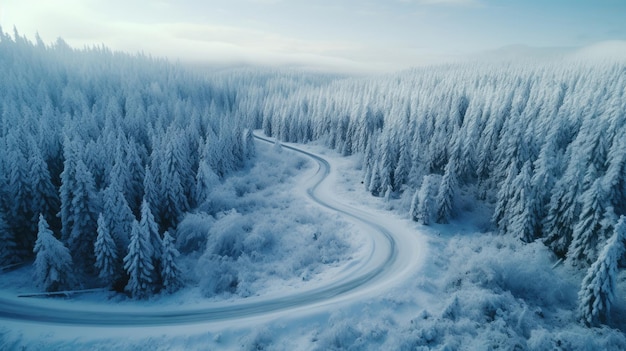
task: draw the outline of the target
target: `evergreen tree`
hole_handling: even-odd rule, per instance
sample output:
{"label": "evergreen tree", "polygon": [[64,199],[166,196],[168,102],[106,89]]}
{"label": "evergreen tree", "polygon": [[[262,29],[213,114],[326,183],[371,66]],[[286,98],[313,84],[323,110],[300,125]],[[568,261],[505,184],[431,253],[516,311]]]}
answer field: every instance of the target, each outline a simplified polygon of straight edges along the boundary
{"label": "evergreen tree", "polygon": [[437,186],[438,186],[436,177],[433,175],[428,175],[424,177],[419,193],[419,202],[417,211],[417,215],[418,221],[422,224],[426,225],[430,225],[435,215],[435,197],[438,191]]}
{"label": "evergreen tree", "polygon": [[76,186],[75,181],[76,164],[80,156],[80,145],[76,142],[65,137],[63,145],[63,153],[64,157],[63,170],[60,176],[61,178],[60,195],[61,207],[58,216],[61,221],[61,239],[66,242],[69,240],[74,221],[72,208],[73,192]]}
{"label": "evergreen tree", "polygon": [[90,274],[94,271],[95,258],[93,254],[93,247],[97,234],[97,219],[99,211],[93,177],[91,173],[82,161],[79,159],[76,165],[73,195],[71,207],[71,214],[74,222],[71,231],[68,243],[74,262],[81,268],[83,272]]}
{"label": "evergreen tree", "polygon": [[393,173],[394,175],[394,181],[393,188],[396,190],[400,190],[402,186],[407,182],[411,168],[411,158],[409,152],[408,140],[403,140],[403,142],[400,146],[399,152],[399,156],[396,167]]}
{"label": "evergreen tree", "polygon": [[152,260],[151,263],[154,268],[152,280],[153,284],[158,284],[159,280],[158,274],[160,273],[160,262],[162,255],[161,248],[162,250],[162,240],[159,233],[158,226],[156,223],[148,202],[144,199],[141,205],[141,217],[139,225],[140,229],[148,238],[148,242],[150,254]]}
{"label": "evergreen tree", "polygon": [[145,175],[145,171],[138,149],[140,146],[131,138],[126,144],[124,161],[126,165],[128,176],[127,182],[125,183],[125,196],[133,213],[138,214],[140,209],[140,205],[144,195],[143,191],[144,187],[143,183]]}
{"label": "evergreen tree", "polygon": [[117,182],[117,178],[112,178],[112,183],[104,191],[103,197],[104,199],[103,214],[106,225],[109,232],[117,246],[117,251],[120,257],[125,256],[130,240],[130,233],[132,229],[132,222],[136,219],[125,197],[122,192],[121,186]]}
{"label": "evergreen tree", "polygon": [[532,178],[532,188],[535,189],[535,195],[533,198],[534,206],[537,210],[539,219],[543,219],[547,216],[550,199],[550,195],[555,185],[557,173],[560,167],[560,163],[557,154],[557,148],[556,137],[548,134],[548,139],[544,144],[537,159],[533,164],[534,168],[534,172]]}
{"label": "evergreen tree", "polygon": [[617,281],[618,262],[624,253],[626,242],[626,217],[622,216],[615,227],[614,233],[611,238],[607,241],[598,258],[588,270],[586,275],[583,280],[581,288],[578,294],[578,312],[582,322],[588,326],[596,326],[602,323],[608,323],[610,315],[610,308],[614,298],[615,289]]}
{"label": "evergreen tree", "polygon": [[160,200],[160,195],[158,187],[154,176],[152,170],[152,168],[148,165],[145,170],[144,184],[144,196],[145,200],[149,203],[151,209],[157,214],[161,213]]}
{"label": "evergreen tree", "polygon": [[[47,221],[54,228],[58,226],[54,225],[58,220],[55,216],[60,204],[57,190],[53,184],[48,166],[44,160],[40,150],[36,143],[31,139],[30,146],[31,154],[28,161],[29,174],[29,181],[31,189],[31,208],[30,212],[34,214],[43,214]],[[38,219],[34,217],[33,222],[36,222]]]}
{"label": "evergreen tree", "polygon": [[378,165],[378,161],[375,161],[374,165],[371,171],[371,177],[369,183],[369,187],[368,189],[371,194],[375,196],[378,196],[382,184],[382,180],[380,175],[380,171]]}
{"label": "evergreen tree", "polygon": [[[605,177],[604,175],[605,184],[611,204],[612,204],[617,214],[626,214],[626,139],[622,137],[615,137],[609,153],[608,167]],[[617,135],[625,135],[626,131],[626,126],[619,131]]]}
{"label": "evergreen tree", "polygon": [[32,253],[32,248],[36,238],[36,223],[32,222],[33,215],[31,212],[32,204],[31,206],[32,193],[29,182],[28,163],[21,150],[17,149],[9,150],[9,174],[7,187],[9,200],[9,216],[5,219],[8,223],[15,236],[17,247],[23,254]]}
{"label": "evergreen tree", "polygon": [[508,232],[518,237],[523,241],[528,243],[533,241],[536,237],[537,229],[539,224],[539,220],[534,200],[535,198],[532,187],[532,172],[529,160],[523,166],[520,172],[515,179],[513,183],[513,196],[509,203],[507,211],[509,220],[508,228]]}
{"label": "evergreen tree", "polygon": [[436,223],[448,223],[449,219],[453,216],[454,202],[458,187],[456,163],[454,158],[451,158],[445,168],[445,170],[436,199]]}
{"label": "evergreen tree", "polygon": [[568,250],[567,256],[569,261],[574,265],[581,263],[586,267],[595,261],[597,257],[597,248],[599,244],[605,240],[605,233],[609,224],[607,221],[607,215],[609,219],[613,210],[607,203],[606,194],[602,181],[602,178],[598,178],[592,185],[581,197],[582,208],[579,220],[574,227],[572,242]]}
{"label": "evergreen tree", "polygon": [[501,184],[498,191],[496,206],[492,218],[493,223],[497,226],[501,233],[507,233],[509,224],[508,211],[509,202],[513,197],[514,188],[513,184],[518,174],[518,169],[515,163],[513,161],[508,168],[506,179]]}
{"label": "evergreen tree", "polygon": [[36,256],[34,264],[34,280],[39,287],[48,292],[64,290],[70,288],[72,284],[72,259],[69,250],[59,241],[54,237],[43,215],[39,215],[38,236],[34,248]]}
{"label": "evergreen tree", "polygon": [[105,282],[107,286],[111,286],[118,277],[119,273],[119,264],[116,244],[111,236],[103,215],[99,213],[98,222],[97,221],[98,226],[97,230],[98,234],[94,245],[95,265],[97,269],[99,278],[100,278]]}
{"label": "evergreen tree", "polygon": [[128,250],[128,254],[123,258],[124,268],[129,277],[128,283],[125,289],[132,297],[139,298],[145,298],[152,294],[153,288],[153,274],[154,268],[152,264],[152,252],[150,242],[149,233],[141,229],[138,222],[134,221],[132,226],[131,239]]}
{"label": "evergreen tree", "polygon": [[175,246],[174,240],[167,231],[164,234],[162,243],[161,270],[162,285],[166,292],[171,293],[182,287],[182,273],[176,262],[176,258],[180,255]]}
{"label": "evergreen tree", "polygon": [[200,205],[209,199],[209,195],[215,186],[219,185],[219,178],[217,174],[211,170],[207,162],[203,159],[200,159],[198,171],[196,177],[195,200],[196,204]]}
{"label": "evergreen tree", "polygon": [[[183,213],[189,209],[189,203],[184,185],[182,173],[188,168],[179,143],[181,142],[178,137],[168,142],[164,159],[161,165],[161,179],[160,186],[162,194],[160,199],[161,207],[160,223],[162,228],[174,228],[178,223]],[[191,186],[188,191],[194,191]],[[190,170],[188,173],[193,174]]]}

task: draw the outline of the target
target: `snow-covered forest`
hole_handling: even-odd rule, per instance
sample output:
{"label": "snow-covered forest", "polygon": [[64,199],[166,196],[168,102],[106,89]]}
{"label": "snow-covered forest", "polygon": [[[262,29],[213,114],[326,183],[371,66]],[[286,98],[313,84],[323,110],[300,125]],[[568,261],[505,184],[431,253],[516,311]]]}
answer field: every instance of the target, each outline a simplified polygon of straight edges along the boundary
{"label": "snow-covered forest", "polygon": [[[311,210],[277,195],[268,183],[286,183],[287,170],[307,168],[305,160],[283,156],[279,141],[270,149],[257,150],[252,132],[257,129],[284,142],[320,144],[356,161],[361,191],[382,199],[415,225],[445,228],[467,220],[468,213],[489,218],[472,220],[483,225],[480,230],[497,232],[498,249],[484,248],[500,261],[508,254],[518,264],[512,251],[541,256],[541,267],[549,267],[548,252],[564,266],[581,276],[574,318],[587,328],[609,324],[617,290],[619,269],[626,265],[626,63],[614,60],[565,59],[479,63],[471,62],[420,68],[372,77],[348,76],[262,68],[228,69],[199,72],[158,58],[114,52],[104,47],[73,49],[60,39],[51,45],[0,31],[0,268],[33,262],[33,279],[42,292],[102,287],[125,293],[134,300],[177,292],[188,284],[200,285],[205,298],[227,292],[243,298],[256,295],[262,279],[309,280],[325,264],[349,260],[357,251],[349,226],[332,222],[329,214]],[[462,304],[457,296],[445,309],[455,322]],[[476,276],[487,259],[468,261]],[[435,259],[459,252],[445,245]],[[479,252],[477,240],[470,238],[468,251]],[[281,219],[272,218],[269,208],[281,210]],[[529,278],[534,274],[521,270],[520,277]],[[563,298],[545,298],[558,304]],[[255,164],[260,151],[264,161]]]}
{"label": "snow-covered forest", "polygon": [[72,49],[60,40],[50,47],[40,42],[32,43],[16,32],[14,38],[4,33],[0,39],[0,83],[1,99],[0,142],[3,151],[0,155],[0,265],[7,265],[36,257],[35,263],[40,271],[37,279],[44,291],[94,286],[97,276],[112,286],[122,283],[133,296],[141,296],[157,289],[173,289],[176,284],[175,248],[171,234],[186,212],[206,202],[209,189],[215,182],[243,166],[245,160],[254,154],[250,131],[246,132],[241,119],[232,116],[235,92],[193,75],[176,65],[148,57],[114,53],[104,48]]}
{"label": "snow-covered forest", "polygon": [[586,324],[596,324],[609,313],[616,271],[624,246],[622,223],[626,212],[626,63],[620,61],[571,59],[567,61],[541,62],[470,63],[417,69],[372,79],[343,79],[322,86],[304,85],[278,96],[251,95],[250,101],[265,101],[261,104],[243,103],[249,110],[242,114],[253,117],[254,126],[285,141],[306,142],[319,139],[345,156],[355,153],[363,154],[363,185],[373,196],[410,198],[410,207],[405,209],[411,218],[423,224],[448,223],[460,210],[456,203],[461,193],[493,206],[492,223],[494,229],[527,243],[540,240],[567,263],[582,270],[590,269],[581,291],[581,306]]}

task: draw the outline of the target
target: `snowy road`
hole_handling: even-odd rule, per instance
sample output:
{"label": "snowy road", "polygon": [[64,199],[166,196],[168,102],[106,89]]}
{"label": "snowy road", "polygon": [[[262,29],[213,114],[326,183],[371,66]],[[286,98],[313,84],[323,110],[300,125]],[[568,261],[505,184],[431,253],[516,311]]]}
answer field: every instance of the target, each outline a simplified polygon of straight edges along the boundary
{"label": "snowy road", "polygon": [[[307,287],[265,296],[190,306],[150,307],[146,306],[128,307],[88,304],[46,299],[22,299],[0,293],[0,319],[9,322],[86,327],[161,326],[215,323],[236,325],[240,322],[314,313],[348,302],[377,295],[410,277],[421,264],[423,241],[404,221],[389,214],[353,207],[342,202],[332,189],[334,175],[330,162],[324,158],[295,146],[282,145],[287,149],[304,155],[314,160],[318,166],[310,178],[305,181],[304,188],[310,200],[330,211],[337,212],[360,228],[365,240],[370,240],[365,256],[357,257],[333,277]],[[255,135],[258,140],[273,143],[268,139]]]}

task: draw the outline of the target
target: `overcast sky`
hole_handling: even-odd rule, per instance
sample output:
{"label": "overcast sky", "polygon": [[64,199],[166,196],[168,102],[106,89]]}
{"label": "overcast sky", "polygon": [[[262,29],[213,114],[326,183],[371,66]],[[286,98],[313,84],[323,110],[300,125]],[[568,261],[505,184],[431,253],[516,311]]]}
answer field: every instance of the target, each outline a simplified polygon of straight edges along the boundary
{"label": "overcast sky", "polygon": [[52,42],[60,36],[73,46],[104,44],[113,49],[134,52],[140,51],[183,61],[227,63],[251,63],[292,65],[335,70],[363,70],[390,71],[427,63],[434,63],[510,46],[550,47],[579,47],[605,41],[626,40],[626,1],[619,0],[327,0],[58,0],[0,0],[0,24],[5,32],[11,32],[14,25],[20,33],[32,39],[37,31],[45,42]]}

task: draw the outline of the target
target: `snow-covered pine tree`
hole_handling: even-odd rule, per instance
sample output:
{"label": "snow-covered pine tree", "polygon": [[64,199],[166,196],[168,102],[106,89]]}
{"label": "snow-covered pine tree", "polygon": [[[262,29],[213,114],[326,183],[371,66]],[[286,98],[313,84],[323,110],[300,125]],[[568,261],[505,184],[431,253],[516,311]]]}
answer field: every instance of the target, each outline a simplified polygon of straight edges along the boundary
{"label": "snow-covered pine tree", "polygon": [[[22,252],[22,255],[28,255],[31,251],[36,238],[36,224],[32,222],[33,216],[31,209],[32,190],[30,188],[27,160],[19,146],[16,140],[13,145],[9,145],[10,149],[3,152],[8,152],[8,182],[7,187],[8,195],[11,200],[8,202],[9,216],[5,218],[15,235],[15,241],[17,245],[17,249]],[[11,140],[17,137],[10,134]]]}
{"label": "snow-covered pine tree", "polygon": [[435,175],[430,174],[424,177],[419,193],[419,202],[417,211],[417,215],[418,221],[422,224],[426,225],[430,225],[435,215],[435,198],[438,191],[438,181]]}
{"label": "snow-covered pine tree", "polygon": [[454,202],[458,186],[456,161],[451,157],[445,168],[444,172],[436,199],[436,223],[448,223],[449,219],[452,218],[454,209]]}
{"label": "snow-covered pine tree", "polygon": [[33,276],[35,283],[42,289],[47,292],[58,291],[70,288],[73,281],[72,262],[72,258],[68,249],[59,241],[54,237],[43,215],[39,215],[38,236],[34,248],[35,257]]}
{"label": "snow-covered pine tree", "polygon": [[[58,220],[55,216],[59,209],[59,199],[57,190],[52,182],[48,166],[43,158],[41,151],[32,137],[29,144],[31,152],[28,162],[29,174],[29,181],[31,189],[31,213],[35,214],[43,214],[47,221],[52,227],[58,229]],[[36,222],[38,218],[33,218],[32,222]]]}
{"label": "snow-covered pine tree", "polygon": [[497,226],[501,233],[506,233],[509,225],[508,210],[509,203],[513,196],[514,189],[513,184],[518,174],[518,169],[514,161],[508,166],[506,177],[499,187],[496,205],[492,218],[492,222]]}
{"label": "snow-covered pine tree", "polygon": [[[194,172],[190,171],[186,158],[183,152],[181,136],[171,131],[173,139],[168,141],[165,147],[165,153],[163,158],[163,162],[160,166],[161,181],[160,186],[162,194],[160,199],[162,211],[160,215],[160,224],[162,229],[174,228],[178,223],[183,213],[189,209],[189,202],[187,196],[187,190],[193,191],[193,186],[185,190],[185,177],[192,176]],[[192,184],[196,182],[192,179]]]}
{"label": "snow-covered pine tree", "polygon": [[[606,190],[607,189],[609,198],[617,214],[626,214],[626,138],[620,137],[615,137],[614,139],[608,155],[608,166],[606,174],[604,177]],[[626,135],[626,125],[616,134],[621,136]]]}
{"label": "snow-covered pine tree", "polygon": [[509,220],[507,229],[509,233],[528,243],[533,241],[536,237],[537,229],[539,225],[539,220],[537,210],[534,201],[535,197],[532,186],[532,171],[530,161],[527,161],[524,165],[512,184],[513,188],[513,195],[509,202],[507,210]]}
{"label": "snow-covered pine tree", "polygon": [[97,222],[98,226],[97,230],[98,234],[94,245],[95,265],[99,276],[107,286],[111,286],[118,277],[120,270],[117,251],[117,247],[110,233],[106,222],[103,215],[99,214]]}
{"label": "snow-covered pine tree", "polygon": [[550,195],[555,185],[557,173],[560,167],[560,162],[557,156],[558,148],[556,137],[550,134],[541,149],[538,158],[534,161],[533,166],[534,172],[532,178],[532,188],[536,190],[536,195],[533,200],[539,215],[540,220],[546,217],[548,212],[548,207],[550,200]]}
{"label": "snow-covered pine tree", "polygon": [[147,235],[148,239],[149,250],[151,253],[152,265],[154,268],[152,280],[153,285],[157,285],[160,281],[159,277],[162,252],[162,240],[160,235],[158,226],[156,223],[148,202],[144,199],[141,205],[141,218],[139,224],[140,230]]}
{"label": "snow-covered pine tree", "polygon": [[175,246],[174,240],[166,230],[163,236],[162,245],[161,268],[161,275],[163,288],[166,292],[171,293],[179,289],[182,285],[182,279],[181,281],[182,274],[180,269],[176,262],[176,258],[180,255]]}
{"label": "snow-covered pine tree", "polygon": [[103,199],[104,197],[103,215],[108,230],[113,239],[116,244],[119,257],[125,256],[130,240],[130,233],[132,229],[132,223],[135,218],[129,205],[123,193],[117,177],[112,177],[110,186],[104,190]]}
{"label": "snow-covered pine tree", "polygon": [[140,205],[144,195],[143,190],[143,182],[145,175],[145,170],[142,164],[142,161],[138,150],[141,146],[131,137],[126,143],[124,161],[127,165],[128,178],[125,184],[125,196],[133,213],[139,213]]}
{"label": "snow-covered pine tree", "polygon": [[381,180],[379,165],[378,160],[376,160],[371,170],[371,177],[368,183],[369,183],[369,187],[368,189],[371,194],[375,196],[379,196],[379,191],[381,187],[382,182],[381,184],[382,178]]}
{"label": "snow-covered pine tree", "polygon": [[394,181],[393,188],[397,191],[399,191],[403,185],[407,182],[411,168],[411,157],[409,153],[409,141],[407,137],[406,137],[399,141],[402,143],[399,147],[399,157],[394,172]]}
{"label": "snow-covered pine tree", "polygon": [[93,176],[81,159],[77,161],[76,165],[72,203],[71,204],[71,214],[74,222],[72,226],[68,243],[74,262],[84,272],[89,274],[94,272],[94,268],[95,258],[93,254],[93,247],[97,234],[97,219],[99,211],[98,198],[95,189]]}
{"label": "snow-covered pine tree", "polygon": [[59,190],[61,205],[58,216],[61,221],[61,239],[66,242],[69,240],[74,221],[72,207],[72,202],[74,194],[75,182],[76,163],[80,157],[81,146],[75,141],[69,139],[69,137],[65,137],[63,144],[63,170],[60,175],[61,181],[61,185]]}
{"label": "snow-covered pine tree", "polygon": [[154,268],[152,264],[152,252],[150,242],[149,233],[141,229],[139,223],[135,220],[132,226],[131,239],[128,250],[128,254],[123,258],[124,268],[129,277],[128,283],[125,289],[132,297],[139,298],[145,298],[152,294],[153,290],[153,274]]}
{"label": "snow-covered pine tree", "polygon": [[204,159],[200,159],[198,171],[196,177],[196,187],[194,192],[195,196],[195,201],[198,206],[205,202],[208,199],[211,192],[215,186],[219,184],[219,177],[210,167],[208,163]]}
{"label": "snow-covered pine tree", "polygon": [[623,255],[625,250],[626,240],[626,217],[621,216],[610,239],[606,243],[602,251],[597,259],[588,270],[586,275],[583,280],[578,296],[578,311],[581,321],[588,326],[596,326],[600,324],[609,322],[611,305],[613,301],[617,280],[618,262]]}
{"label": "snow-covered pine tree", "polygon": [[150,165],[147,165],[145,169],[145,173],[143,185],[144,187],[144,199],[150,204],[151,210],[155,213],[159,214],[161,210],[160,203],[160,195],[152,169]]}
{"label": "snow-covered pine tree", "polygon": [[606,239],[605,235],[609,225],[614,223],[606,223],[612,214],[613,208],[606,202],[610,201],[606,198],[606,192],[603,185],[602,178],[597,178],[588,190],[583,193],[580,200],[582,204],[582,208],[579,220],[574,227],[573,238],[567,253],[567,259],[574,265],[582,264],[585,267],[596,261],[598,245]]}

